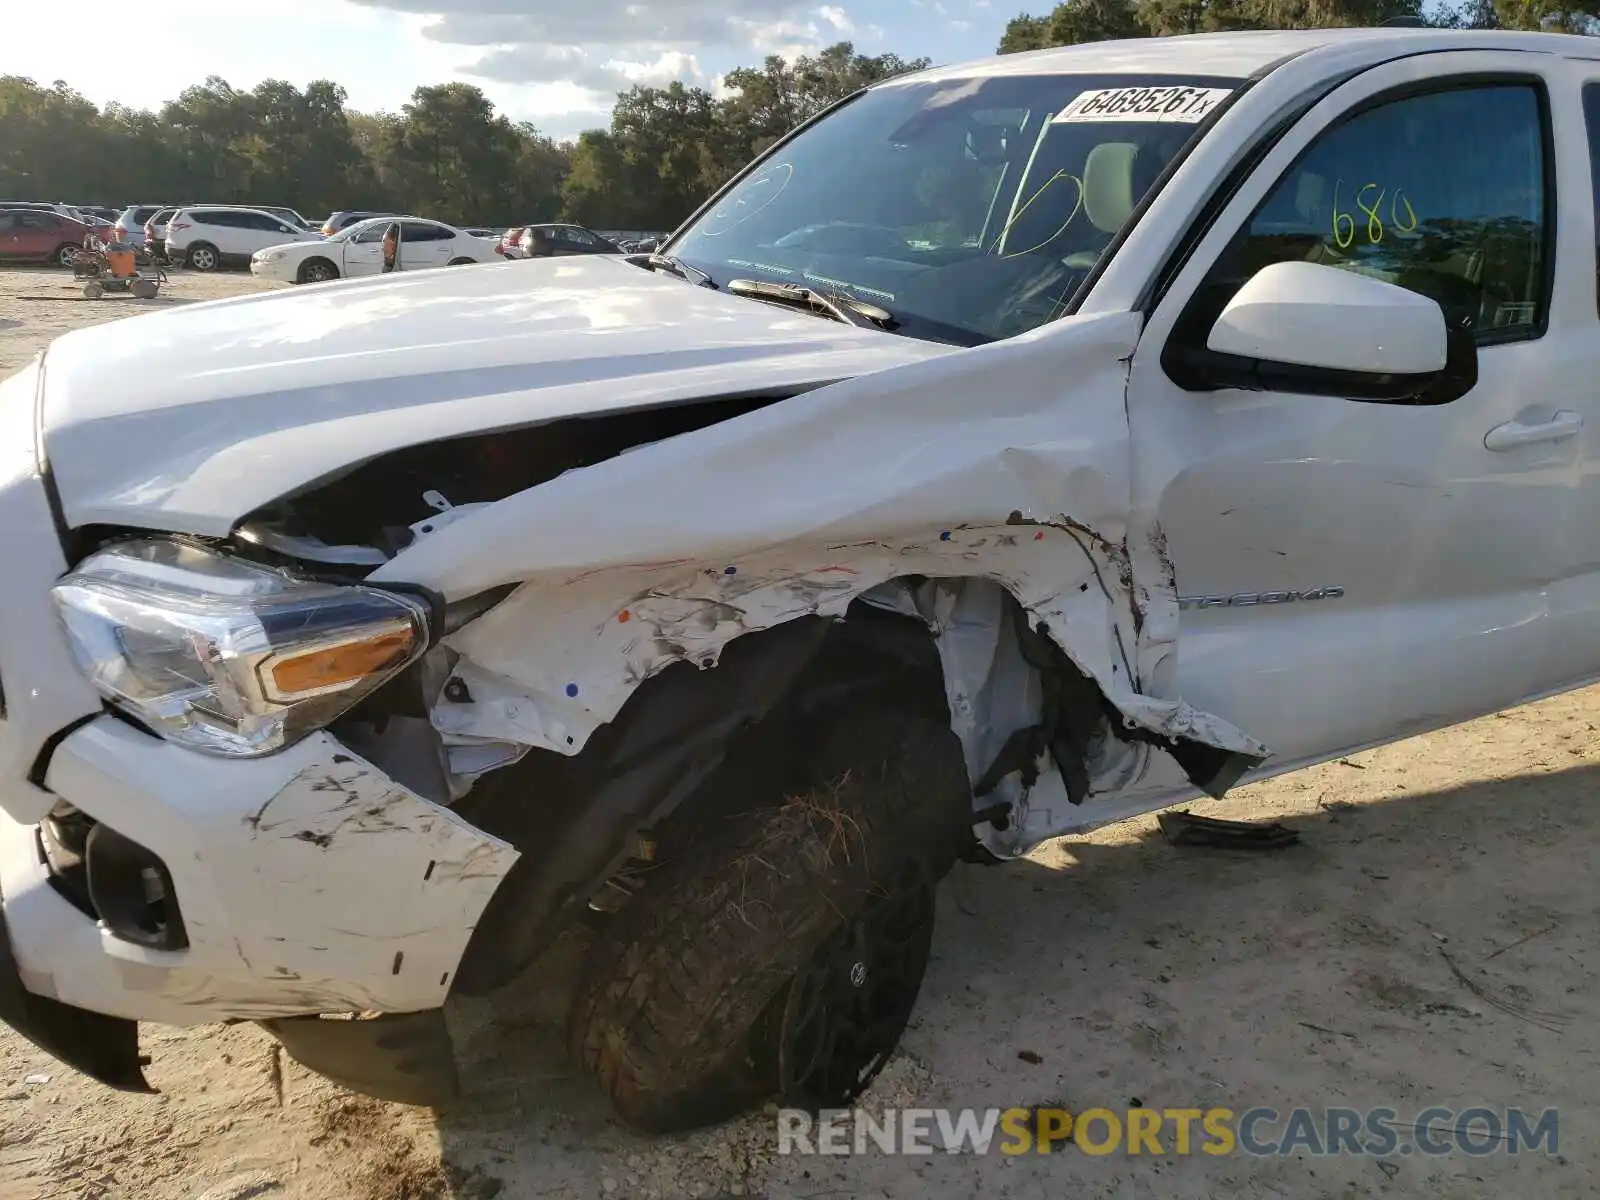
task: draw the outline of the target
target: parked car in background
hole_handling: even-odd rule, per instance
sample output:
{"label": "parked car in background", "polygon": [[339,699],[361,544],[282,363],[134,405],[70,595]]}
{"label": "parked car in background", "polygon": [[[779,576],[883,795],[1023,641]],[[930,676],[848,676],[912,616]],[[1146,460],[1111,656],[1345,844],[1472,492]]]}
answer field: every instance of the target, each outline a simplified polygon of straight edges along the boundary
{"label": "parked car in background", "polygon": [[609,238],[579,225],[568,223],[541,223],[510,229],[498,245],[497,252],[507,258],[516,259],[602,253],[623,253],[622,248]]}
{"label": "parked car in background", "polygon": [[516,253],[505,256],[517,258],[555,257],[591,254],[619,254],[623,252],[614,242],[582,226],[564,223],[528,225],[524,229]]}
{"label": "parked car in background", "polygon": [[337,211],[331,214],[319,228],[323,236],[331,236],[360,221],[381,216],[388,216],[392,217],[398,215],[378,211],[351,210],[347,211]]}
{"label": "parked car in background", "polygon": [[398,269],[409,270],[497,261],[492,244],[461,229],[415,217],[377,217],[358,223],[331,237],[272,246],[257,251],[250,263],[253,276],[291,283],[310,283],[380,274],[383,262],[382,239],[389,226],[398,220],[402,228]]}
{"label": "parked car in background", "polygon": [[204,273],[225,265],[247,265],[255,252],[270,246],[293,241],[321,241],[320,235],[296,226],[263,210],[239,206],[216,206],[181,207],[172,217],[167,227],[165,253],[170,261]]}
{"label": "parked car in background", "polygon": [[92,227],[87,224],[61,215],[48,209],[0,207],[0,260],[11,262],[52,262],[69,268]]}
{"label": "parked car in background", "polygon": [[114,223],[119,217],[121,210],[114,207],[98,205],[76,206],[80,214],[86,217],[93,217],[108,224]]}
{"label": "parked car in background", "polygon": [[168,207],[157,210],[145,224],[143,243],[146,249],[155,257],[162,258],[166,256],[166,242],[168,225],[173,215],[179,210],[175,207]]}
{"label": "parked car in background", "polygon": [[117,238],[127,244],[135,246],[143,246],[146,238],[145,226],[162,208],[158,205],[134,205],[124,209],[114,222]]}
{"label": "parked car in background", "polygon": [[296,210],[281,206],[256,205],[252,207],[280,218],[287,222],[308,230],[313,228],[312,224]]}
{"label": "parked car in background", "polygon": [[526,227],[517,226],[506,229],[496,243],[495,252],[505,258],[520,258],[520,243]]}

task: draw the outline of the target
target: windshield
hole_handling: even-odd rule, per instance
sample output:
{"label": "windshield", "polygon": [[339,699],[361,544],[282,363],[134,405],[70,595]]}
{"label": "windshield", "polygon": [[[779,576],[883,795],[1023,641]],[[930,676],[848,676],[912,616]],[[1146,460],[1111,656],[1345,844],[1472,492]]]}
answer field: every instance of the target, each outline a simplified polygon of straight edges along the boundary
{"label": "windshield", "polygon": [[1098,258],[1166,166],[1194,136],[1201,120],[1242,81],[1214,77],[1041,75],[893,83],[873,89],[810,128],[765,159],[664,250],[721,285],[733,277],[777,281],[846,293],[890,310],[903,334],[968,346],[1015,335],[1060,316]]}

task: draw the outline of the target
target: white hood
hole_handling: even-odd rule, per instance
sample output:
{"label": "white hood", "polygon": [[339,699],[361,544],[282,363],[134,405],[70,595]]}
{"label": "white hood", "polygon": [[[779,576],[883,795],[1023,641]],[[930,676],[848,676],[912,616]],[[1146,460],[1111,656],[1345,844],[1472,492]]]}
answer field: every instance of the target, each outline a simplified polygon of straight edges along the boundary
{"label": "white hood", "polygon": [[952,348],[852,326],[723,294],[604,255],[427,271],[180,307],[68,333],[47,351],[41,415],[45,446],[69,526],[103,523],[212,535],[226,535],[238,519],[267,502],[387,451],[449,437],[547,422],[574,415],[797,387],[851,377],[952,352]]}

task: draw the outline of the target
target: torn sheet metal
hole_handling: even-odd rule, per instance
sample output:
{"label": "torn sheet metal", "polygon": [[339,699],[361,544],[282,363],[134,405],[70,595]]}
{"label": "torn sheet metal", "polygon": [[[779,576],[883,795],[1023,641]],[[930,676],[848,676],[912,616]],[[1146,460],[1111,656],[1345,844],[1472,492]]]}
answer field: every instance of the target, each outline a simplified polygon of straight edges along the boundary
{"label": "torn sheet metal", "polygon": [[[970,780],[977,782],[998,758],[1014,731],[1038,724],[1045,692],[1038,672],[1024,659],[1014,626],[1017,610],[1001,587],[990,580],[968,579],[929,581],[915,587],[896,582],[869,591],[861,599],[876,606],[923,619],[934,634],[941,658],[952,729],[961,741]],[[977,812],[1004,804],[1009,810],[1003,826],[982,820],[974,831],[992,853],[1004,858],[1021,853],[1068,826],[1083,823],[1081,808],[1072,804],[1062,778],[1047,753],[1034,763],[1039,777],[1029,788],[1018,773],[1007,774],[989,795],[973,798]],[[1140,776],[1151,747],[1102,736],[1091,747],[1087,770],[1098,792],[1113,792]]]}
{"label": "torn sheet metal", "polygon": [[[1137,314],[1112,314],[1057,322],[1035,334],[835,384],[552,480],[441,528],[372,574],[371,580],[416,582],[458,599],[509,583],[522,584],[511,597],[449,638],[470,700],[435,709],[437,727],[575,754],[641,682],[680,660],[712,668],[725,645],[743,634],[809,614],[838,615],[858,596],[894,579],[987,579],[1007,590],[1134,727],[1259,758],[1266,749],[1225,722],[1142,689],[1152,652],[1165,658],[1178,616],[1170,577],[1143,581],[1136,570],[1157,555],[1130,552],[1129,438],[1125,406],[1126,364],[1138,337]],[[1098,784],[1119,785],[1129,765],[1119,757]]]}

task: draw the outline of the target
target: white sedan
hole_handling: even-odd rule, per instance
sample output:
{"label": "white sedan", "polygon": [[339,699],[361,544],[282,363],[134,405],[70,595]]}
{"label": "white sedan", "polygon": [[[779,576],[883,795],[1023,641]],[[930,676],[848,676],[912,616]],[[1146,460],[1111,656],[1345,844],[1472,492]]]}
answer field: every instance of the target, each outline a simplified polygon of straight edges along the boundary
{"label": "white sedan", "polygon": [[[310,283],[380,274],[383,266],[382,238],[395,217],[378,217],[359,222],[323,240],[275,245],[254,253],[250,269],[256,277],[291,283]],[[498,261],[491,244],[444,223],[402,216],[398,269],[407,270]]]}

